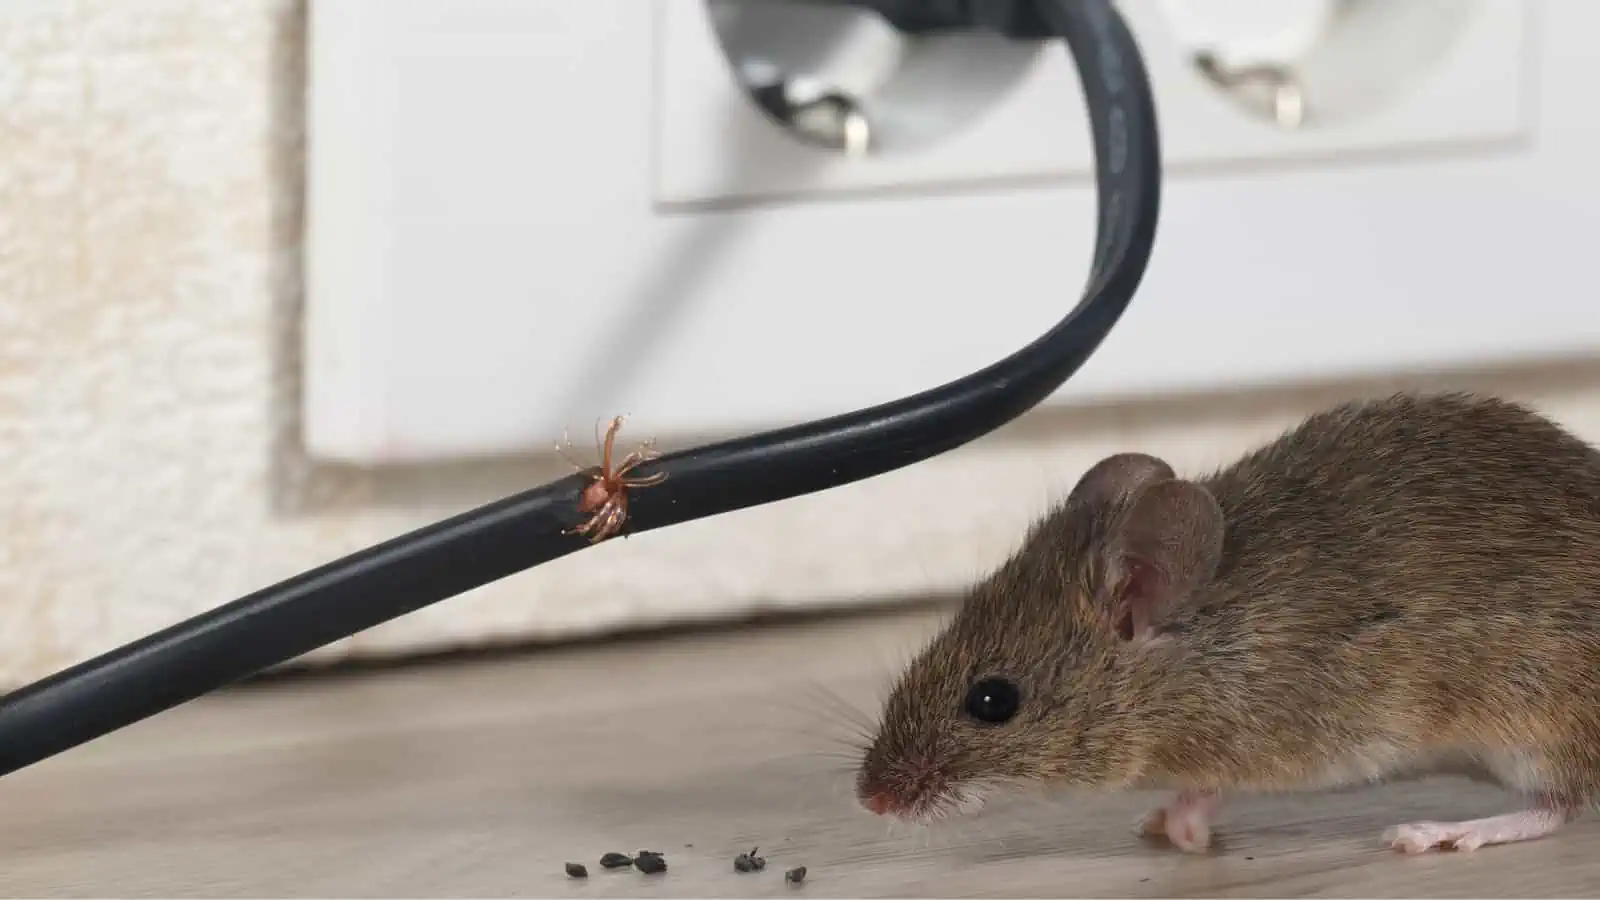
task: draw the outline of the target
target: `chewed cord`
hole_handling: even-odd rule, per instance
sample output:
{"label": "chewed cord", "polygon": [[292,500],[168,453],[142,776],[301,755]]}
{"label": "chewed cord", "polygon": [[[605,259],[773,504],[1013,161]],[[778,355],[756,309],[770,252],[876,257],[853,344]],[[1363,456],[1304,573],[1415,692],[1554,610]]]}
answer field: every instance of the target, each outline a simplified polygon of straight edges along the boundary
{"label": "chewed cord", "polygon": [[[627,498],[626,530],[640,532],[844,485],[924,460],[983,436],[1042,401],[1083,365],[1114,326],[1140,283],[1154,241],[1159,209],[1161,169],[1153,102],[1138,47],[1109,0],[1034,0],[1029,19],[1065,41],[1078,70],[1093,129],[1099,217],[1093,267],[1083,298],[1061,322],[1022,350],[976,373],[915,396],[829,419],[663,456],[637,466],[632,475],[660,482]],[[378,624],[586,547],[589,541],[574,531],[590,518],[585,492],[594,488],[592,475],[576,474],[442,521],[321,566],[28,685],[0,700],[0,774],[15,771]]]}

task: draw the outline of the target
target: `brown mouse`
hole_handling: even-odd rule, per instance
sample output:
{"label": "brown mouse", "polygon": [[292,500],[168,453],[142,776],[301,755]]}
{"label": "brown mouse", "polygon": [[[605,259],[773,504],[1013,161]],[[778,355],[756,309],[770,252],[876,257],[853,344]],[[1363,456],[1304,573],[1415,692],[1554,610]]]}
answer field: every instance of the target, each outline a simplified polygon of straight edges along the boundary
{"label": "brown mouse", "polygon": [[1090,468],[1059,507],[1036,524],[1017,553],[971,591],[951,621],[898,678],[858,772],[858,798],[871,811],[923,822],[956,812],[1006,783],[1175,791],[1175,799],[1143,819],[1139,828],[1192,852],[1206,849],[1221,796],[1231,792],[1310,791],[1433,774],[1455,774],[1495,783],[1527,798],[1521,811],[1464,822],[1416,822],[1392,827],[1384,838],[1398,850],[1471,849],[1543,837],[1570,821],[1600,790],[1600,453],[1555,424],[1514,403],[1462,394],[1395,396],[1326,410],[1219,472],[1187,481],[1156,457],[1132,453],[1113,456]]}

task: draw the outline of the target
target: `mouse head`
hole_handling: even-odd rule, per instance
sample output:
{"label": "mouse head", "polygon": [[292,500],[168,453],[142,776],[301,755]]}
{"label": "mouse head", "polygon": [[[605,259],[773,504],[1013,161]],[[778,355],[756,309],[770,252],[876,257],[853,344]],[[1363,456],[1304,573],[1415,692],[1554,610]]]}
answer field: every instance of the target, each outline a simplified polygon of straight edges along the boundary
{"label": "mouse head", "polygon": [[1035,527],[1020,550],[992,576],[974,588],[952,621],[908,667],[893,688],[857,776],[858,798],[870,811],[926,822],[978,803],[987,789],[1011,782],[1049,782],[1110,787],[1127,784],[1139,774],[1149,700],[1159,696],[1161,659],[1178,640],[1165,629],[1171,615],[1212,578],[1221,552],[1222,511],[1204,486],[1177,479],[1164,461],[1140,454],[1122,454],[1103,460],[1084,475],[1064,503]]}

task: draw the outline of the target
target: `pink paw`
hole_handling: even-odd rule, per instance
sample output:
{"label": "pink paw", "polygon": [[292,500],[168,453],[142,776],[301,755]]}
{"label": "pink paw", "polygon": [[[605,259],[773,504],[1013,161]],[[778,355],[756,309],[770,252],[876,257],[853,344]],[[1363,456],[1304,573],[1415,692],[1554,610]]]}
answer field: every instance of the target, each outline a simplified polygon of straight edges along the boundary
{"label": "pink paw", "polygon": [[1417,854],[1447,848],[1462,852],[1469,852],[1483,846],[1483,837],[1454,823],[1422,822],[1398,825],[1391,828],[1384,835],[1385,840],[1392,848],[1408,854]]}
{"label": "pink paw", "polygon": [[1204,797],[1181,796],[1164,807],[1154,809],[1141,819],[1136,829],[1142,836],[1159,838],[1164,837],[1175,847],[1182,851],[1190,853],[1201,853],[1209,848],[1211,840],[1211,819],[1214,809],[1214,802]]}
{"label": "pink paw", "polygon": [[1577,807],[1551,801],[1535,809],[1455,823],[1433,822],[1410,823],[1393,827],[1386,832],[1385,839],[1394,849],[1413,854],[1447,847],[1459,852],[1469,852],[1485,846],[1534,840],[1553,834],[1577,815]]}

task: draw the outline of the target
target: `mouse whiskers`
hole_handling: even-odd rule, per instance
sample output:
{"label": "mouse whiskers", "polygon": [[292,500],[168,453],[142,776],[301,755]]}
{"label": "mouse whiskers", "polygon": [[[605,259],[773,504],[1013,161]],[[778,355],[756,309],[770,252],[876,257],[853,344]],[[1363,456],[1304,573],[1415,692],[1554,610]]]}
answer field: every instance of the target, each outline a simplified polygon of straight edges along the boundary
{"label": "mouse whiskers", "polygon": [[988,804],[990,799],[1005,788],[1005,779],[982,779],[951,786],[937,801],[941,819],[964,818],[971,816],[983,810]]}
{"label": "mouse whiskers", "polygon": [[876,724],[872,717],[834,690],[820,683],[808,682],[797,685],[773,702],[790,713],[780,718],[782,723],[771,726],[796,738],[800,756],[825,760],[829,771],[853,775],[875,734]]}
{"label": "mouse whiskers", "polygon": [[877,729],[876,713],[862,708],[853,701],[821,682],[806,682],[799,687],[826,717],[828,721],[837,721],[848,727],[852,733],[864,738],[870,738]]}

